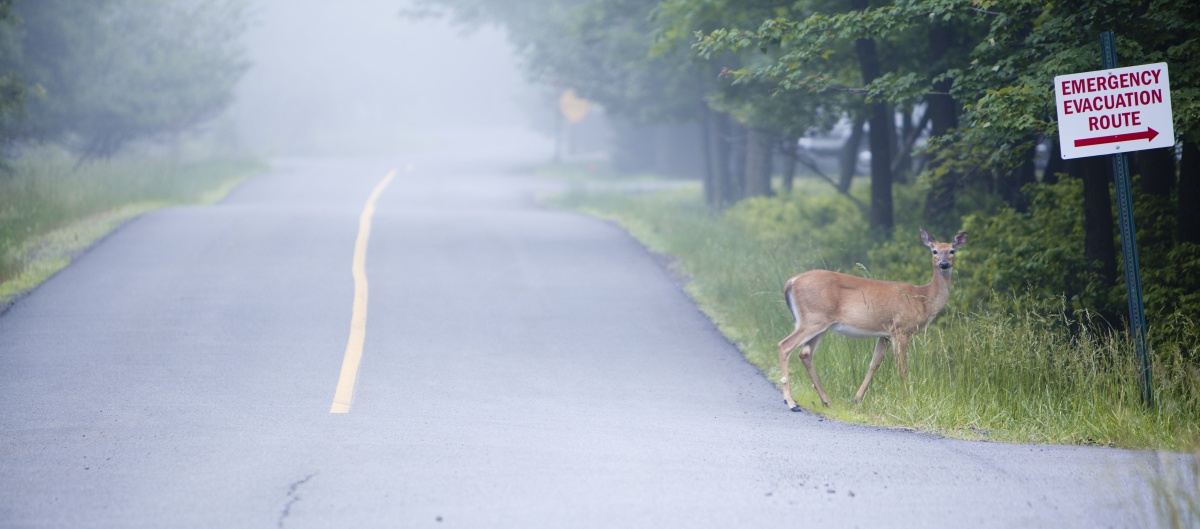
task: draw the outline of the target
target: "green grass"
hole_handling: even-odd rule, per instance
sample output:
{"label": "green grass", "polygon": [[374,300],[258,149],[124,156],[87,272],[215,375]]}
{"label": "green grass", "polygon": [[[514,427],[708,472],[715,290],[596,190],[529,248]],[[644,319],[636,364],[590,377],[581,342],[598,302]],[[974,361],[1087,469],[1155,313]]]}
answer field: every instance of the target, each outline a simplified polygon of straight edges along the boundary
{"label": "green grass", "polygon": [[241,181],[265,167],[253,159],[229,157],[179,161],[164,157],[123,157],[77,165],[71,156],[53,147],[44,147],[28,153],[13,161],[6,172],[0,172],[0,308],[27,292],[68,264],[73,256],[129,219],[151,210],[171,205],[212,203],[221,199]]}
{"label": "green grass", "polygon": [[[1049,299],[1025,311],[989,310],[963,311],[952,292],[950,305],[927,331],[915,337],[908,353],[908,380],[900,381],[889,353],[861,407],[852,401],[867,368],[874,341],[830,334],[822,341],[814,363],[833,404],[823,408],[799,360],[793,359],[790,376],[797,403],[808,409],[843,421],[919,429],[962,438],[1018,442],[1097,445],[1174,450],[1200,447],[1200,373],[1180,348],[1160,347],[1154,361],[1156,408],[1147,410],[1140,402],[1129,343],[1121,334],[1093,334],[1077,323],[1089,315],[1070,311],[1062,300]],[[819,237],[786,243],[749,233],[735,211],[715,214],[703,204],[699,185],[686,188],[638,194],[579,188],[552,199],[551,204],[616,221],[653,251],[676,257],[678,270],[691,278],[687,291],[733,343],[772,381],[780,380],[776,344],[792,330],[793,323],[782,296],[782,283],[797,272],[820,267],[867,273],[853,262],[830,262],[859,252],[852,248],[825,248]],[[914,237],[911,259],[927,265],[927,254]],[[831,193],[821,184],[799,182],[804,193]],[[970,254],[964,251],[955,266],[971,267]],[[1009,307],[1015,304],[998,298],[991,306]]]}

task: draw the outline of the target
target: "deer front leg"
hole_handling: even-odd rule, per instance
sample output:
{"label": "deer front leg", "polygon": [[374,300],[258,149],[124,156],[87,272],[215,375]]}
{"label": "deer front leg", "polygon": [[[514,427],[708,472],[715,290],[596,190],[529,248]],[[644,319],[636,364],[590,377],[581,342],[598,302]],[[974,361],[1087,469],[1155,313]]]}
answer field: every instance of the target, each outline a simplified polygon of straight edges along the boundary
{"label": "deer front leg", "polygon": [[[801,352],[801,358],[818,388],[824,402],[828,405],[828,401],[824,396],[824,392],[816,381],[815,373],[811,367],[811,361],[812,351],[819,340],[823,329],[810,327],[798,327],[778,344],[779,357],[781,373],[781,384],[786,406],[793,411],[802,411],[796,403],[791,392],[789,360],[794,349],[801,344],[805,344]],[[808,360],[804,360],[806,350],[808,355]]]}
{"label": "deer front leg", "polygon": [[799,354],[801,360],[809,375],[814,387],[818,394],[823,404],[827,407],[830,405],[830,401],[825,392],[820,382],[813,365],[813,358],[817,347],[824,333],[815,336],[801,347]]}
{"label": "deer front leg", "polygon": [[884,358],[889,342],[888,337],[880,337],[876,344],[871,362],[863,383],[855,395],[856,402],[861,403],[870,384],[874,373],[881,364]]}
{"label": "deer front leg", "polygon": [[791,393],[789,371],[789,363],[791,355],[795,345],[788,341],[795,335],[793,334],[781,341],[779,345],[779,358],[781,374],[781,382],[783,394],[787,406],[795,412],[798,408]]}
{"label": "deer front leg", "polygon": [[893,351],[896,357],[898,371],[901,379],[904,380],[907,376],[907,347],[909,340],[909,336],[902,334],[897,334],[893,339]]}
{"label": "deer front leg", "polygon": [[[907,381],[907,347],[910,337],[906,335],[896,335],[894,338],[893,350],[896,357],[897,367],[900,378],[902,382]],[[901,384],[901,388],[906,397],[908,394],[908,384]]]}

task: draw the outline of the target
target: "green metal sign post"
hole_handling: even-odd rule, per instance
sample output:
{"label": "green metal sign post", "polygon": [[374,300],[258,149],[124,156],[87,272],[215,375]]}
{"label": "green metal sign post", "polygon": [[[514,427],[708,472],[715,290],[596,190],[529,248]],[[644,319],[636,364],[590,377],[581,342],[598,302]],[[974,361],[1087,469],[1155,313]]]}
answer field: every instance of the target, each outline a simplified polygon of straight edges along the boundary
{"label": "green metal sign post", "polygon": [[[1136,241],[1128,162],[1126,153],[1117,153],[1111,155],[1119,218],[1120,238],[1122,247],[1129,314],[1129,325],[1135,348],[1139,367],[1139,384],[1143,401],[1146,406],[1153,406],[1152,381],[1146,338],[1147,326],[1145,319],[1139,263]],[[1103,69],[1114,69],[1118,67],[1113,32],[1105,32],[1101,34],[1102,64]]]}

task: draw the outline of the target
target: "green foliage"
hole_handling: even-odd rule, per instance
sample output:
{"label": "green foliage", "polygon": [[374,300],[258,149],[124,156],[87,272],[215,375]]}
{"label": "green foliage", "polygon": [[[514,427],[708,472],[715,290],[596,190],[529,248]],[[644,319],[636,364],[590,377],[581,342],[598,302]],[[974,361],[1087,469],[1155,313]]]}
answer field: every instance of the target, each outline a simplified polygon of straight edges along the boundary
{"label": "green foliage", "polygon": [[[1169,61],[1171,72],[1178,135],[1197,140],[1199,132],[1200,95],[1195,88],[1200,80],[1200,15],[1188,4],[1162,0],[1146,3],[1107,1],[1082,2],[914,0],[849,12],[815,12],[803,18],[774,17],[749,30],[731,26],[701,33],[695,48],[701,58],[754,49],[771,53],[772,60],[764,64],[751,64],[731,72],[735,83],[762,79],[785,91],[829,92],[845,89],[897,104],[912,103],[935,91],[933,83],[942,78],[953,80],[951,94],[963,104],[962,129],[956,141],[939,145],[970,165],[1005,171],[1019,164],[1030,139],[1056,133],[1052,79],[1056,75],[1099,69],[1099,32],[1117,28],[1120,60],[1123,64]],[[846,55],[847,43],[864,37],[895,45],[889,48],[922,52],[919,46],[904,46],[934,23],[957,25],[959,31],[972,36],[973,49],[944,74],[921,69],[920,55],[898,53],[891,62],[901,68],[859,88],[829,58]]]}
{"label": "green foliage", "polygon": [[574,88],[580,96],[603,105],[606,114],[637,123],[672,122],[692,119],[715,82],[703,73],[684,46],[668,44],[658,39],[659,27],[650,20],[659,3],[655,0],[617,0],[512,2],[505,0],[419,0],[417,4],[420,15],[448,15],[455,21],[470,28],[485,23],[497,23],[506,27],[511,41],[524,60],[529,77],[560,90]]}
{"label": "green foliage", "polygon": [[4,67],[15,72],[25,82],[38,87],[38,97],[27,98],[24,119],[3,121],[4,135],[20,139],[49,140],[67,144],[84,158],[111,156],[131,140],[173,138],[215,116],[232,101],[233,88],[247,68],[238,40],[245,26],[243,0],[104,0],[86,3],[67,0],[40,0],[17,3],[14,10],[19,27],[3,32],[6,37],[16,38],[16,46],[5,50]]}
{"label": "green foliage", "polygon": [[[803,19],[791,19],[780,16],[763,21],[756,30],[722,29],[699,33],[694,49],[701,57],[712,57],[725,53],[756,49],[766,54],[778,49],[771,62],[730,72],[735,82],[745,82],[749,79],[762,79],[776,84],[781,91],[797,90],[825,94],[828,102],[831,92],[844,91],[867,95],[867,102],[880,100],[900,104],[919,102],[930,91],[935,72],[927,71],[931,65],[923,59],[924,47],[922,32],[932,23],[954,21],[968,32],[986,16],[965,3],[934,0],[926,2],[906,2],[861,10],[843,11],[836,7],[818,6]],[[883,53],[888,63],[897,68],[864,85],[853,68],[852,45],[857,39],[873,39],[898,46],[885,46]]]}
{"label": "green foliage", "polygon": [[1082,182],[1074,179],[1065,179],[1055,186],[1034,186],[1029,188],[1031,204],[1030,213],[1021,213],[1006,207],[988,215],[969,215],[964,220],[964,229],[976,235],[962,257],[970,264],[958,270],[963,279],[961,288],[976,305],[988,300],[993,291],[1008,297],[1043,299],[1065,296],[1068,307],[1073,311],[1096,306],[1095,286],[1101,283],[1085,262],[1083,247]]}
{"label": "green foliage", "polygon": [[529,47],[530,62],[541,79],[577,88],[583,96],[603,105],[607,113],[641,123],[664,121],[682,121],[693,115],[702,103],[705,92],[711,84],[704,81],[695,63],[679,49],[661,48],[658,53],[651,54],[656,29],[649,17],[658,2],[649,0],[603,0],[584,3],[564,12],[560,25],[543,27],[537,34],[537,45]]}
{"label": "green foliage", "polygon": [[[962,252],[960,259],[967,264],[959,267],[955,293],[971,306],[979,308],[996,301],[993,292],[1012,302],[1010,307],[990,307],[994,310],[1019,311],[1039,300],[1061,297],[1070,312],[1088,312],[1117,320],[1093,322],[1121,329],[1127,310],[1124,283],[1107,288],[1084,258],[1082,183],[1075,179],[1065,179],[1054,185],[1031,185],[1024,190],[1032,203],[1027,213],[1021,213],[1005,206],[988,215],[969,215],[964,220],[964,229],[973,234],[969,247]],[[1153,348],[1180,346],[1180,356],[1200,365],[1200,337],[1194,331],[1194,323],[1200,320],[1200,248],[1194,244],[1172,244],[1174,217],[1167,201],[1144,195],[1134,185],[1135,217],[1152,221],[1138,225],[1138,241],[1159,241],[1152,244],[1139,243],[1139,258],[1149,335]],[[873,260],[896,257],[872,254]]]}
{"label": "green foliage", "polygon": [[[711,70],[733,79],[732,83],[722,83],[714,87],[708,101],[711,108],[731,115],[742,125],[789,138],[798,138],[812,131],[827,130],[843,115],[843,105],[851,101],[823,99],[807,92],[782,90],[773,83],[740,74],[761,67],[767,67],[780,59],[763,45],[757,49],[737,49],[718,57],[718,53],[699,53],[694,56],[711,66]],[[722,26],[746,24],[769,24],[780,17],[785,17],[801,9],[801,4],[767,1],[750,2],[722,1],[666,0],[656,9],[654,20],[661,26],[658,50],[666,43],[676,48],[694,43],[683,37],[711,31],[721,31]],[[845,58],[834,59],[839,66],[845,66]]]}
{"label": "green foliage", "polygon": [[16,138],[12,132],[15,126],[23,116],[24,103],[28,90],[25,80],[16,72],[16,63],[21,54],[20,37],[20,23],[12,11],[12,0],[0,0],[0,149],[6,148]]}
{"label": "green foliage", "polygon": [[1143,266],[1143,297],[1146,307],[1146,316],[1149,327],[1148,336],[1152,348],[1164,348],[1179,347],[1180,355],[1194,366],[1200,366],[1200,303],[1200,246],[1192,243],[1183,243],[1165,253],[1165,261],[1158,266]]}
{"label": "green foliage", "polygon": [[782,247],[794,251],[799,250],[805,259],[795,265],[805,268],[839,269],[864,261],[869,244],[868,240],[860,235],[867,230],[866,222],[855,205],[847,197],[817,191],[818,183],[804,179],[791,195],[751,198],[738,203],[725,212],[725,219],[769,247]]}

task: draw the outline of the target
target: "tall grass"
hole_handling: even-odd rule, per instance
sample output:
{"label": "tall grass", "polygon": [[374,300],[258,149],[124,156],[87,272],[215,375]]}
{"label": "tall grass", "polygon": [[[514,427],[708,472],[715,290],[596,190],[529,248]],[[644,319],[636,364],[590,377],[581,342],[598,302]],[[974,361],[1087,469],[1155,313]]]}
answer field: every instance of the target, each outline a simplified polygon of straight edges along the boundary
{"label": "tall grass", "polygon": [[[247,158],[230,157],[183,160],[161,155],[129,156],[80,164],[72,156],[54,147],[43,147],[24,154],[0,172],[0,284],[9,284],[8,288],[0,288],[0,303],[47,274],[45,260],[53,261],[50,269],[60,268],[63,263],[63,245],[78,246],[104,234],[125,219],[154,208],[175,204],[212,202],[222,197],[238,182],[263,167],[261,163]],[[21,276],[33,270],[36,277]],[[14,281],[22,283],[18,288],[11,285]]]}
{"label": "tall grass", "polygon": [[[1063,299],[1044,299],[1031,306],[1029,301],[995,300],[997,310],[971,309],[952,292],[950,305],[927,331],[915,337],[908,351],[909,377],[900,381],[889,353],[861,407],[852,398],[865,374],[874,342],[830,334],[823,340],[815,358],[816,368],[834,404],[824,409],[798,361],[792,363],[790,376],[797,402],[805,408],[847,421],[917,428],[959,437],[1021,442],[1083,444],[1175,450],[1200,446],[1200,373],[1181,348],[1160,347],[1154,358],[1155,408],[1147,409],[1140,403],[1136,367],[1127,335],[1089,331],[1087,312],[1070,309]],[[652,250],[676,257],[678,270],[692,279],[687,290],[730,340],[771,380],[780,380],[776,344],[792,330],[793,323],[782,296],[782,286],[788,277],[810,268],[841,268],[844,272],[870,273],[847,259],[866,253],[866,247],[849,233],[836,237],[845,247],[827,248],[817,238],[784,240],[748,234],[738,212],[717,214],[703,205],[699,187],[639,194],[577,190],[556,198],[553,204],[617,221]],[[911,259],[928,267],[926,251],[913,235]],[[963,252],[955,267],[971,267],[970,253]]]}

